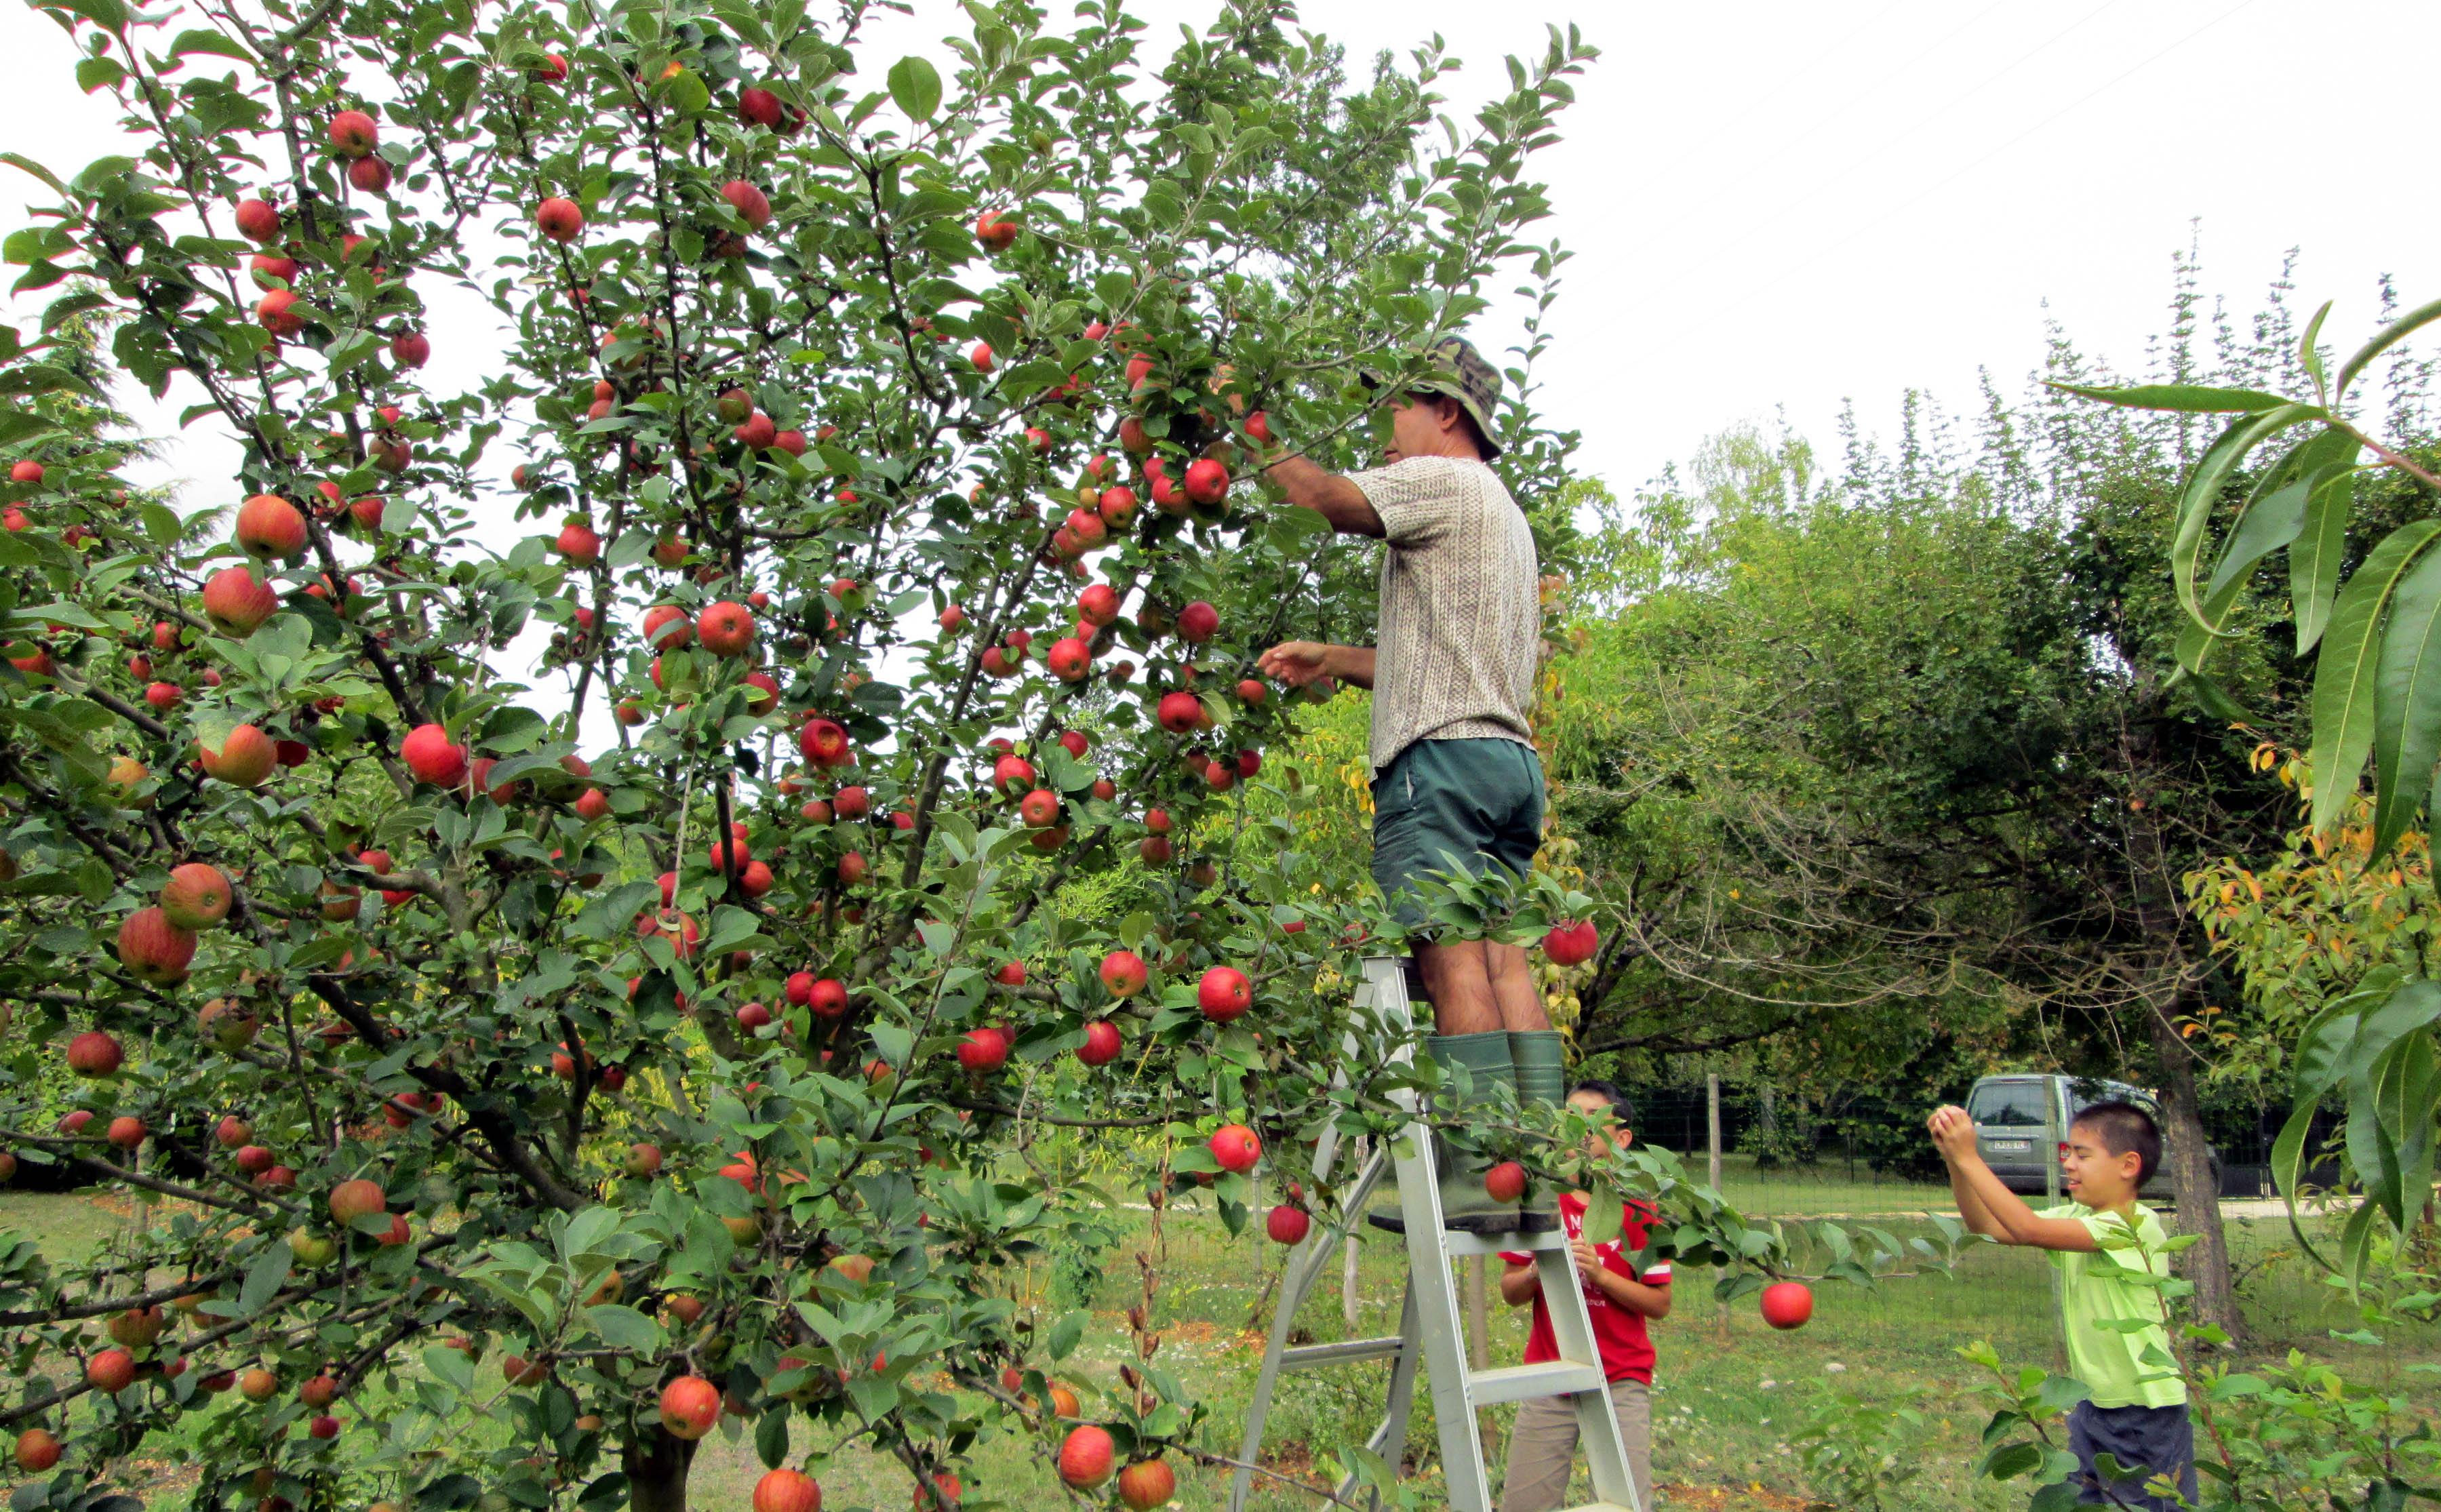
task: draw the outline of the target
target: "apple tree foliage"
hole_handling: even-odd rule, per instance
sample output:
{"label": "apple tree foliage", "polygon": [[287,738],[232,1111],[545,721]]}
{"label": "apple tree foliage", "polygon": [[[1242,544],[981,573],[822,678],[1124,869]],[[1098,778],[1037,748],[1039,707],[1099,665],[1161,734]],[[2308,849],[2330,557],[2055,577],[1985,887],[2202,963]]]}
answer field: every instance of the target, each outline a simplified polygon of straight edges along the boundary
{"label": "apple tree foliage", "polygon": [[[2398,315],[2334,368],[2319,338],[2332,306],[2325,302],[2302,333],[2295,366],[2309,391],[2295,394],[2181,385],[2064,388],[2101,402],[2170,414],[2229,417],[2188,472],[2176,513],[2170,553],[2175,587],[2188,621],[2178,647],[2180,675],[2207,709],[2242,722],[2246,713],[2212,675],[2212,652],[2255,633],[2244,601],[2273,552],[2286,555],[2287,615],[2298,656],[2314,655],[2310,750],[2280,772],[2309,800],[2309,842],[2318,855],[2337,845],[2363,871],[2392,858],[2441,804],[2434,765],[2441,753],[2441,519],[2368,506],[2363,477],[2385,471],[2413,480],[2427,500],[2441,479],[2363,426],[2364,389],[2350,393],[2375,361],[2441,316],[2439,300]],[[2327,1102],[2345,1106],[2344,1151],[2364,1191],[2327,1258],[2298,1230],[2299,1243],[2355,1285],[2430,1206],[2441,1091],[2441,983],[2369,946],[2354,962],[2361,980],[2334,983],[2297,1034],[2291,1052],[2293,1110],[2272,1150],[2273,1174],[2292,1212],[2315,1154],[2309,1137],[2316,1111]],[[2369,812],[2349,822],[2369,759],[2375,773]]]}
{"label": "apple tree foliage", "polygon": [[[133,10],[119,0],[57,0],[64,68],[120,101],[142,153],[73,168],[6,154],[51,198],[6,244],[20,296],[53,290],[34,333],[6,328],[0,686],[1,988],[14,1018],[0,1080],[9,1157],[176,1200],[91,1259],[0,1244],[0,1323],[23,1384],[0,1422],[34,1439],[17,1507],[94,1505],[115,1460],[187,1416],[203,1468],[196,1504],[679,1507],[699,1429],[662,1411],[664,1385],[698,1377],[773,1467],[857,1439],[898,1459],[929,1503],[993,1495],[955,1480],[979,1434],[1059,1431],[1030,1411],[1082,1325],[1020,1309],[1005,1269],[1112,1199],[1051,1179],[1027,1150],[1046,1124],[1166,1129],[1174,1156],[1148,1182],[1203,1184],[1234,1226],[1255,1192],[1204,1145],[1222,1122],[1252,1125],[1285,1179],[1325,1123],[1379,1133],[1401,1121],[1388,1094],[1434,1074],[1339,1056],[1354,956],[1379,923],[1309,856],[1216,868],[1200,846],[1295,788],[1258,756],[1293,718],[1292,699],[1247,678],[1270,640],[1351,613],[1365,558],[1266,491],[1250,461],[1271,437],[1351,467],[1411,355],[1523,277],[1534,351],[1564,251],[1525,238],[1548,207],[1527,172],[1592,50],[1558,32],[1470,122],[1441,109],[1437,45],[1353,88],[1287,6],[1239,0],[1160,58],[1114,0],[1055,30],[1029,6],[969,3],[937,58],[874,53],[866,9],[680,0],[606,8],[346,0]],[[241,473],[184,513],[130,487],[81,412],[118,382],[167,396],[243,447]],[[1657,1192],[1690,1252],[1785,1270],[1797,1251],[1639,1153],[1594,1178]],[[1140,1371],[1084,1406],[1134,1459],[1195,1442],[1202,1413],[1138,1322]],[[1558,494],[1570,450],[1521,401],[1503,413],[1504,469],[1521,498]],[[1153,904],[1113,919],[1062,913],[1065,879],[1143,867]],[[1582,899],[1482,899],[1475,928],[1529,933]],[[1198,983],[1215,966],[1251,975],[1252,1012],[1207,1017]],[[447,348],[482,350],[479,387],[444,392],[423,365]],[[85,1079],[64,1123],[31,1115],[63,1056]],[[1896,1254],[1835,1234],[1835,1270],[1890,1269]],[[529,626],[550,631],[533,685],[503,655]],[[617,744],[579,754],[587,712],[608,709]],[[489,319],[437,319],[425,301],[449,288]],[[1114,950],[1141,953],[1149,981],[1105,984]],[[1524,1120],[1494,1135],[1525,1148],[1560,1131]]]}

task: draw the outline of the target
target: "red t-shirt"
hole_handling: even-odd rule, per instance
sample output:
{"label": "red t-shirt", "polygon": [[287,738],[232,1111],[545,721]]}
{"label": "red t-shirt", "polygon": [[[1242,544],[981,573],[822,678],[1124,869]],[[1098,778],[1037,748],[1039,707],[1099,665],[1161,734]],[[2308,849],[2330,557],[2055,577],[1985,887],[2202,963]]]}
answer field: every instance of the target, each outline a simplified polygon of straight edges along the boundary
{"label": "red t-shirt", "polygon": [[[1655,1358],[1644,1316],[1616,1304],[1590,1280],[1580,1277],[1591,1324],[1608,1380],[1632,1379],[1650,1385]],[[1644,1247],[1654,1214],[1647,1204],[1630,1201],[1625,1208],[1620,1237],[1596,1247],[1596,1252],[1609,1271],[1648,1286],[1668,1287],[1672,1276],[1671,1263],[1663,1259],[1638,1273],[1628,1254]],[[1546,1302],[1538,1289],[1533,1301],[1531,1329],[1523,1360],[1529,1365],[1560,1359]],[[1559,1197],[1559,1211],[1565,1235],[1572,1241],[1582,1236],[1588,1199],[1582,1193],[1562,1193]],[[1511,1263],[1531,1263],[1532,1254],[1510,1252],[1502,1257]]]}

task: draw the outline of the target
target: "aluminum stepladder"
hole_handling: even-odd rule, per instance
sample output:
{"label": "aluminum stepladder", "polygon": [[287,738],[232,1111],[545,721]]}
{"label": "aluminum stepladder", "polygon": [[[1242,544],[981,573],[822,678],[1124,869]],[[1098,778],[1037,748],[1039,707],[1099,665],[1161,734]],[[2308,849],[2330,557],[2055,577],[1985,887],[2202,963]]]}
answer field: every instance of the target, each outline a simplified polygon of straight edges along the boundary
{"label": "aluminum stepladder", "polygon": [[[1365,1446],[1397,1467],[1404,1445],[1418,1369],[1428,1377],[1453,1512],[1493,1512],[1476,1409],[1541,1396],[1571,1395],[1596,1499],[1575,1512],[1642,1512],[1565,1234],[1559,1231],[1483,1236],[1444,1229],[1429,1123],[1419,1115],[1401,1139],[1375,1152],[1341,1196],[1337,1221],[1318,1225],[1290,1253],[1231,1487],[1227,1512],[1244,1512],[1270,1408],[1280,1374],[1379,1359],[1393,1361],[1385,1416]],[[1398,1335],[1292,1347],[1288,1341],[1299,1309],[1386,1169],[1393,1167],[1398,1180],[1409,1267]],[[1474,1371],[1467,1362],[1454,1262],[1505,1252],[1532,1252],[1561,1357],[1557,1361]],[[1394,1060],[1409,1059],[1404,1038],[1411,1016],[1404,958],[1368,957],[1353,999],[1360,1028],[1368,1008],[1398,1043]],[[1329,1181],[1339,1150],[1336,1127],[1321,1134],[1312,1163],[1317,1182]],[[1352,1028],[1343,1046],[1351,1058],[1383,1052]],[[1411,1113],[1418,1107],[1414,1092],[1398,1092],[1394,1098]],[[1357,1489],[1352,1474],[1336,1490],[1346,1500]]]}

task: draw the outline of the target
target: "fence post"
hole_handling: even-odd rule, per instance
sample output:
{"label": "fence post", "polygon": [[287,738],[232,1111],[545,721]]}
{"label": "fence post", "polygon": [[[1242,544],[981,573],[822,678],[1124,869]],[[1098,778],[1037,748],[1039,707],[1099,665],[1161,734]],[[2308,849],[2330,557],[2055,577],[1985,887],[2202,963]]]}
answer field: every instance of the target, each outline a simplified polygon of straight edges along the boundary
{"label": "fence post", "polygon": [[1722,1179],[1722,1136],[1720,1089],[1720,1079],[1717,1072],[1709,1072],[1707,1076],[1708,1161],[1708,1181],[1715,1192],[1719,1191]]}

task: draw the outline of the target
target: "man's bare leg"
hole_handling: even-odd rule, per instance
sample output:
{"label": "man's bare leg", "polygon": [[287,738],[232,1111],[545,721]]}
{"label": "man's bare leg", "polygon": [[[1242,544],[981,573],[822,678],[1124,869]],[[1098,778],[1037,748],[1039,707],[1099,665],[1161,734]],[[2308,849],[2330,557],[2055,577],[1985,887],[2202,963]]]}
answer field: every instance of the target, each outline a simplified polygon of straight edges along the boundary
{"label": "man's bare leg", "polygon": [[1506,1029],[1502,1006],[1487,968],[1485,942],[1460,941],[1448,944],[1417,945],[1414,952],[1432,1005],[1436,1034],[1445,1035],[1489,1033]]}
{"label": "man's bare leg", "polygon": [[1498,1007],[1502,1027],[1511,1032],[1550,1030],[1551,1026],[1546,1009],[1533,981],[1529,955],[1523,946],[1495,942],[1484,942],[1489,981]]}

